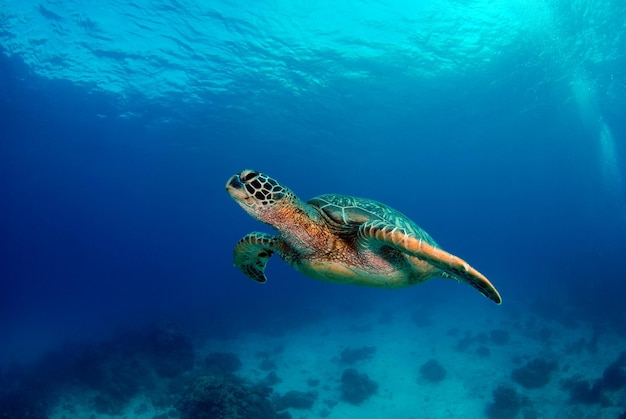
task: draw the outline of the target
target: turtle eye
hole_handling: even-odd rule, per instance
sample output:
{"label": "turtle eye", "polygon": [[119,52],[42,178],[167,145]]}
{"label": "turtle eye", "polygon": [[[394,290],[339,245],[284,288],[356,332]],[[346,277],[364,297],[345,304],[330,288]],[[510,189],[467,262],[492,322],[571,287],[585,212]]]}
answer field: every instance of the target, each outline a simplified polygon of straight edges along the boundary
{"label": "turtle eye", "polygon": [[240,178],[243,182],[246,182],[252,179],[257,176],[258,176],[259,173],[255,171],[249,170],[243,170],[239,176]]}

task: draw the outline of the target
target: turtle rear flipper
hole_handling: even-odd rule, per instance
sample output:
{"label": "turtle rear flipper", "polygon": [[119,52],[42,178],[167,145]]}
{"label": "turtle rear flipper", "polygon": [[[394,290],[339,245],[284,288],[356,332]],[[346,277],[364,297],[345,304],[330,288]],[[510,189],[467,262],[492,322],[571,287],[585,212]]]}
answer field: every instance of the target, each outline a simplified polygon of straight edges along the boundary
{"label": "turtle rear flipper", "polygon": [[361,225],[358,234],[360,240],[372,241],[392,247],[400,251],[423,260],[443,271],[442,277],[454,279],[469,284],[486,297],[498,304],[502,302],[501,296],[489,280],[463,260],[431,244],[402,228],[381,220],[372,220]]}
{"label": "turtle rear flipper", "polygon": [[277,238],[268,234],[259,232],[252,232],[243,237],[236,245],[234,249],[234,264],[247,276],[260,283],[265,283],[267,279],[264,273],[265,268],[268,261],[271,256],[277,249]]}

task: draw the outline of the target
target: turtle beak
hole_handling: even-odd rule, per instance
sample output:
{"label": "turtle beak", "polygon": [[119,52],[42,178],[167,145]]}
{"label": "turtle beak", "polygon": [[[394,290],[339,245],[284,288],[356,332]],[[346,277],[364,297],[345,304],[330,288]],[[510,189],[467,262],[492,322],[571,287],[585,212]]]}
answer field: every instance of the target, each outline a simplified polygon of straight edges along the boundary
{"label": "turtle beak", "polygon": [[248,197],[248,194],[244,187],[244,186],[240,179],[239,175],[233,175],[227,182],[225,187],[227,191],[231,196],[234,200],[241,201]]}
{"label": "turtle beak", "polygon": [[226,185],[226,189],[229,190],[230,188],[239,189],[243,187],[243,185],[240,180],[239,175],[234,175],[227,181]]}

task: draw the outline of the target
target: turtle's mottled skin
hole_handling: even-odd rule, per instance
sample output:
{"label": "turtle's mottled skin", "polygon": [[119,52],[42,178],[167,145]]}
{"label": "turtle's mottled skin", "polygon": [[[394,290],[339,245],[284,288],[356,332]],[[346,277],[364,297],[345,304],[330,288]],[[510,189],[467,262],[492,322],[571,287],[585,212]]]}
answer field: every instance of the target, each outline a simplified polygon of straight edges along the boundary
{"label": "turtle's mottled skin", "polygon": [[434,277],[450,278],[467,283],[498,304],[502,302],[498,292],[485,277],[463,260],[439,248],[434,240],[416,224],[401,213],[381,203],[372,200],[335,194],[318,196],[307,203],[302,201],[291,191],[269,176],[252,170],[245,170],[229,178],[226,188],[231,197],[252,217],[275,228],[279,233],[274,236],[265,233],[253,232],[243,237],[236,245],[234,253],[235,264],[246,275],[258,282],[266,282],[264,270],[270,256],[275,252],[296,270],[312,278],[330,282],[388,288],[399,288],[422,283]]}

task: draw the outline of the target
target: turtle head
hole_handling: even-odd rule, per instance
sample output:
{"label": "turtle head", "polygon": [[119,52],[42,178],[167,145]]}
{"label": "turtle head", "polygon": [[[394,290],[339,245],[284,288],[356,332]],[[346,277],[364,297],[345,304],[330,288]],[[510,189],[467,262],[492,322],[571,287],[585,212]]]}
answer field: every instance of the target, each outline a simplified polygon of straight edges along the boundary
{"label": "turtle head", "polygon": [[283,186],[276,180],[262,173],[252,170],[246,169],[231,177],[226,184],[226,190],[235,201],[250,215],[259,221],[274,225],[277,221],[281,209],[290,207],[297,198],[289,189]]}

